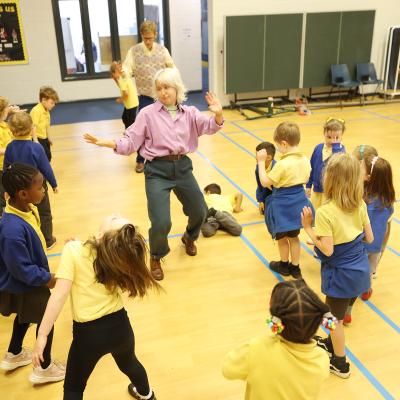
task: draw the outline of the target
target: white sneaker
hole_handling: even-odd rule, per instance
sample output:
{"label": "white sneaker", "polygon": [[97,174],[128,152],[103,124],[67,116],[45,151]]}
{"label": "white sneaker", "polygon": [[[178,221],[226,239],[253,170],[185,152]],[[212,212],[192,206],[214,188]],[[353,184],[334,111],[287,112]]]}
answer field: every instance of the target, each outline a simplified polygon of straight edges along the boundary
{"label": "white sneaker", "polygon": [[30,350],[23,348],[19,354],[15,355],[11,352],[7,352],[4,357],[0,364],[0,368],[6,371],[10,371],[22,366],[29,365],[32,361],[32,354]]}
{"label": "white sneaker", "polygon": [[39,367],[35,367],[29,378],[29,381],[34,384],[40,384],[52,382],[57,382],[65,379],[65,365],[56,360],[52,360],[51,364],[45,369]]}

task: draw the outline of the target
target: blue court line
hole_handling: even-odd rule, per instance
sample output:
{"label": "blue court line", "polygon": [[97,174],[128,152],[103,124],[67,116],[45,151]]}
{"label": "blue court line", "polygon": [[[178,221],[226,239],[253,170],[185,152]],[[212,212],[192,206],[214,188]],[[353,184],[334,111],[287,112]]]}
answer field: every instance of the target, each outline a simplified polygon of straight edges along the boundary
{"label": "blue court line", "polygon": [[[249,199],[251,200],[254,205],[258,207],[258,203],[239,186],[226,175],[213,163],[205,156],[199,151],[197,151],[198,154],[208,162],[219,172],[233,185],[242,193]],[[376,313],[380,316],[383,315],[386,317],[382,319],[386,322],[390,321],[389,326],[393,328],[394,326],[396,331],[396,332],[400,332],[400,330],[399,326],[388,317],[381,311],[378,312],[380,313]],[[312,250],[311,250],[302,242],[300,242],[301,246],[305,249],[307,253],[314,257]],[[230,142],[236,144],[231,138]],[[389,251],[390,250],[390,246],[388,246]],[[375,308],[371,308],[374,310],[375,311]],[[377,311],[379,309],[377,308],[376,308]]]}
{"label": "blue court line", "polygon": [[260,141],[264,141],[263,139],[246,129],[242,127],[242,126],[235,122],[231,122],[232,126],[233,125],[242,131],[246,133]]}
{"label": "blue court line", "polygon": [[400,122],[400,120],[392,117],[379,114],[379,113],[368,110],[361,110],[365,113],[376,116],[380,118],[396,122]]}
{"label": "blue court line", "polygon": [[[390,400],[395,399],[385,388],[374,376],[362,363],[346,346],[346,351],[348,352],[349,358],[352,362],[361,372],[367,379],[379,392],[384,398]],[[266,265],[271,272],[279,281],[283,281],[283,277],[269,269],[269,263],[255,247],[247,238],[242,232],[241,239],[261,261],[265,265]],[[197,150],[197,153],[205,160],[210,164],[219,172],[223,175],[223,177],[227,180],[234,186],[240,190],[243,194],[247,193],[242,189],[225,174],[213,163],[204,155]],[[258,205],[254,200],[252,202]],[[250,198],[248,195],[246,197]]]}
{"label": "blue court line", "polygon": [[393,218],[392,220],[397,223],[400,224],[400,220],[396,218]]}
{"label": "blue court line", "polygon": [[225,133],[221,132],[220,131],[220,135],[224,137],[227,140],[238,146],[241,150],[245,152],[254,158],[255,158],[255,154],[251,152],[244,147],[239,144],[238,144],[233,140],[226,135]]}

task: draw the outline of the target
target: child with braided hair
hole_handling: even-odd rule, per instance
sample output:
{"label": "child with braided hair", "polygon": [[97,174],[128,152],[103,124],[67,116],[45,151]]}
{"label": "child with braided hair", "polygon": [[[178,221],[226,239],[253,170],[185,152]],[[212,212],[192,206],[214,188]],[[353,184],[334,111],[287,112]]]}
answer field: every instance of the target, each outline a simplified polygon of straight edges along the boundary
{"label": "child with braided hair", "polygon": [[273,289],[270,301],[270,310],[271,318],[266,321],[272,330],[272,334],[254,338],[238,348],[233,350],[225,357],[222,367],[223,375],[228,379],[241,379],[247,382],[245,400],[252,400],[317,399],[324,381],[329,375],[329,358],[326,353],[320,349],[312,338],[321,323],[333,330],[337,321],[329,311],[329,306],[323,302],[307,285],[303,279],[291,281],[284,281],[277,284]]}

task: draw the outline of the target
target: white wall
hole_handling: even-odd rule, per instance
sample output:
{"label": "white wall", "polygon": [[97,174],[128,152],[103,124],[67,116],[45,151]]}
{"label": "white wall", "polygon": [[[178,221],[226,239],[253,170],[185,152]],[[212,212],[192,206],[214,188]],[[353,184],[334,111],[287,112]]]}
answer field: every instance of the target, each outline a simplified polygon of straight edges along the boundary
{"label": "white wall", "polygon": [[201,53],[201,0],[169,0],[170,10],[170,23],[171,45],[171,53],[174,61],[181,73],[184,82],[189,90],[202,90]]}
{"label": "white wall", "polygon": [[[111,79],[102,79],[62,82],[61,76],[51,0],[20,0],[20,6],[25,35],[29,63],[25,65],[0,66],[0,95],[5,97],[15,104],[33,103],[38,101],[39,86],[49,85],[56,89],[62,102],[85,99],[107,98],[119,95],[117,89]],[[178,67],[182,69],[183,79],[190,90],[201,89],[201,42],[200,31],[201,15],[200,0],[170,0],[171,38],[172,55]],[[187,33],[186,38],[183,33]]]}
{"label": "white wall", "polygon": [[227,105],[232,97],[224,93],[224,73],[223,36],[224,16],[245,15],[254,15],[314,12],[369,10],[376,10],[373,41],[371,55],[371,61],[375,63],[376,69],[380,74],[388,28],[391,26],[400,24],[400,13],[399,0],[386,0],[382,1],[370,0],[338,0],[332,1],[310,0],[249,0],[245,1],[239,0],[208,0],[209,38],[209,70],[210,90],[215,91],[223,104]]}

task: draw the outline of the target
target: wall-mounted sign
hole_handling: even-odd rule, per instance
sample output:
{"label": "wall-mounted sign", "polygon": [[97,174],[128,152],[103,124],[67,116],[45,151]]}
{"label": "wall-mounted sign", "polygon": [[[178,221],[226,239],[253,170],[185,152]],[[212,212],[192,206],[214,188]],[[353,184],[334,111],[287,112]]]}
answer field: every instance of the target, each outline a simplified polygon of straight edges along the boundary
{"label": "wall-mounted sign", "polygon": [[19,0],[0,0],[0,65],[19,64],[23,64],[28,63],[28,59],[26,49],[23,30],[22,21],[19,5]]}

